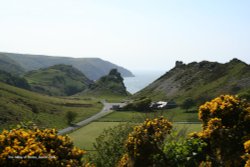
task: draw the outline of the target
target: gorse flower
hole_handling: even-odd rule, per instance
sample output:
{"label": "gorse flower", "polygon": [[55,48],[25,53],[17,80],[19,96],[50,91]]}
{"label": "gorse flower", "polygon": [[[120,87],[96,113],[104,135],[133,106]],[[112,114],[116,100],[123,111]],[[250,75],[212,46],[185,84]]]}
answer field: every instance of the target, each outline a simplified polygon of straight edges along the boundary
{"label": "gorse flower", "polygon": [[[126,142],[125,146],[127,150],[127,154],[124,155],[120,161],[118,165],[119,166],[127,166],[128,163],[132,163],[136,166],[139,166],[152,163],[153,165],[153,156],[156,155],[160,154],[161,150],[160,148],[167,134],[169,134],[172,128],[172,124],[162,117],[161,117],[150,120],[151,119],[146,119],[142,124],[134,127],[133,132],[130,133]],[[133,163],[128,161],[133,160]]]}
{"label": "gorse flower", "polygon": [[9,131],[5,130],[4,129],[0,135],[0,166],[61,166],[81,166],[81,159],[85,151],[79,149],[74,147],[72,142],[68,136],[63,136],[57,135],[57,131],[54,129],[47,129],[41,130],[36,128],[34,129],[25,129],[22,128],[18,129],[13,129]]}
{"label": "gorse flower", "polygon": [[244,153],[244,149],[243,144],[245,141],[250,139],[250,113],[249,104],[235,96],[229,95],[222,95],[214,99],[209,102],[207,102],[199,108],[199,117],[203,124],[203,131],[192,135],[193,137],[197,137],[202,139],[208,143],[207,153],[209,162],[216,166],[224,165],[227,166],[241,166],[244,162],[241,157]]}

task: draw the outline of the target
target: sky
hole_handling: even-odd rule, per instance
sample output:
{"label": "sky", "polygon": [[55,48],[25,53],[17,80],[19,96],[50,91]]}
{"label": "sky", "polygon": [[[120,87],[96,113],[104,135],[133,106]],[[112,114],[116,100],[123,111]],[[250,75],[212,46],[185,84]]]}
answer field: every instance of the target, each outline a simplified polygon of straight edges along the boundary
{"label": "sky", "polygon": [[235,57],[250,64],[250,0],[104,0],[0,0],[0,52],[39,54],[55,56],[78,57],[98,57],[132,70],[167,71],[175,65],[175,61],[179,60],[185,63],[204,60],[213,61],[224,63],[229,61]]}

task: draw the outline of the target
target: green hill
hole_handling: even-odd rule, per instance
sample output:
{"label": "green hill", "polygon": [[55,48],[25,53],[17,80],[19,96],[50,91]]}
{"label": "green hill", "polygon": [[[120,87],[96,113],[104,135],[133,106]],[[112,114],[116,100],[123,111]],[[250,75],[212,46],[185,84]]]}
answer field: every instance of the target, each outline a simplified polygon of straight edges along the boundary
{"label": "green hill", "polygon": [[0,70],[16,75],[20,75],[20,74],[24,73],[25,69],[24,71],[24,67],[23,69],[20,64],[7,56],[5,53],[0,53]]}
{"label": "green hill", "polygon": [[77,113],[77,117],[76,122],[87,118],[101,110],[102,106],[98,101],[90,99],[69,98],[57,98],[39,94],[34,92],[14,87],[0,82],[0,129],[9,127],[17,124],[21,121],[33,121],[38,125],[44,127],[56,128],[60,128],[67,127],[67,121],[65,116],[68,111],[72,111]]}
{"label": "green hill", "polygon": [[116,70],[118,69],[112,69],[109,73],[108,75],[102,77],[93,84],[90,87],[90,88],[85,91],[82,92],[83,96],[84,94],[97,95],[115,95],[126,96],[128,95],[128,91],[127,93],[126,88],[123,82],[123,78],[122,78],[120,73]]}
{"label": "green hill", "polygon": [[0,82],[3,82],[10,85],[25,89],[30,89],[30,85],[28,83],[24,78],[10,74],[10,73],[0,70]]}
{"label": "green hill", "polygon": [[61,65],[55,65],[47,68],[43,68],[35,71],[28,72],[25,76],[34,91],[50,95],[59,96],[67,96],[75,94],[84,90],[88,88],[92,81],[87,78],[84,74],[72,66],[68,65],[64,65],[60,64]]}
{"label": "green hill", "polygon": [[[41,68],[45,68],[58,64],[62,64],[71,65],[79,70],[85,74],[88,78],[92,80],[96,80],[103,76],[108,74],[111,69],[116,68],[121,73],[123,77],[132,77],[133,75],[130,71],[124,68],[99,58],[76,58],[62,57],[58,57],[39,55],[20,54],[8,53],[1,53],[0,51],[0,63],[2,58],[9,59],[20,64],[21,67],[26,71],[37,70]],[[9,70],[12,68],[5,68]],[[1,68],[1,63],[0,66]]]}
{"label": "green hill", "polygon": [[189,64],[185,64],[177,61],[175,67],[165,74],[148,86],[134,95],[135,99],[136,98],[144,96],[149,97],[156,100],[168,100],[173,99],[177,101],[177,102],[181,102],[185,99],[190,97],[202,103],[203,102],[221,94],[235,94],[250,93],[250,65],[236,59],[234,59],[229,62],[224,64],[213,62],[203,61],[198,63],[194,62]]}

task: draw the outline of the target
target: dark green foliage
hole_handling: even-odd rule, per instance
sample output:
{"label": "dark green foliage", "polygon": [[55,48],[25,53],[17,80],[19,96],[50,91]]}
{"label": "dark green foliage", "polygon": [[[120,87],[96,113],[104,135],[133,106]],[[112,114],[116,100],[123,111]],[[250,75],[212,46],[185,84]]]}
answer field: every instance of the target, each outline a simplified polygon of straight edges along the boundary
{"label": "dark green foliage", "polygon": [[71,125],[73,121],[74,121],[77,116],[77,113],[76,113],[72,111],[68,111],[66,114],[67,123],[70,125]]}
{"label": "dark green foliage", "polygon": [[111,167],[116,166],[121,157],[125,152],[124,143],[127,138],[128,134],[133,130],[131,124],[127,123],[128,124],[121,124],[115,127],[104,130],[104,132],[97,138],[95,143],[94,144],[94,148],[95,148],[97,152],[93,155],[90,157],[93,163],[98,167]]}
{"label": "dark green foliage", "polygon": [[150,98],[142,98],[135,100],[131,103],[128,104],[121,109],[123,110],[128,110],[143,111],[151,111],[150,105],[152,101]]}
{"label": "dark green foliage", "polygon": [[168,139],[165,141],[164,152],[165,153],[168,160],[168,165],[172,167],[192,167],[199,166],[199,163],[206,158],[205,157],[204,151],[206,147],[207,144],[203,141],[201,139],[193,138],[181,138],[177,139],[176,136],[172,140]]}
{"label": "dark green foliage", "polygon": [[3,71],[0,70],[0,82],[3,82],[13,86],[25,89],[30,89],[30,85],[28,83],[25,79],[11,74],[7,72]]}
{"label": "dark green foliage", "polygon": [[194,106],[195,106],[195,102],[192,98],[189,98],[185,99],[181,106],[182,108],[186,110],[187,113],[188,111],[188,110]]}

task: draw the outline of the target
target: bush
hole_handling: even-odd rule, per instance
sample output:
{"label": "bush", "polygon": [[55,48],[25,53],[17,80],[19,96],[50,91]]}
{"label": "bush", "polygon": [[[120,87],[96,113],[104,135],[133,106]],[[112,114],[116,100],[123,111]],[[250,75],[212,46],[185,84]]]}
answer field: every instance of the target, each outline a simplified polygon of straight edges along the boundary
{"label": "bush", "polygon": [[150,120],[151,119],[146,119],[143,124],[134,127],[134,130],[129,135],[125,145],[127,153],[123,155],[123,156],[119,162],[118,166],[165,166],[166,164],[166,158],[162,150],[163,142],[165,138],[172,128],[172,125],[167,120],[162,117],[158,118],[157,118]]}
{"label": "bush", "polygon": [[68,136],[63,136],[57,135],[57,131],[54,129],[47,129],[41,130],[37,128],[30,129],[19,128],[8,131],[4,129],[0,135],[0,166],[8,166],[31,167],[35,166],[42,167],[52,166],[55,167],[74,166],[78,166],[82,165],[81,159],[85,151],[79,149],[73,146],[72,142]]}
{"label": "bush", "polygon": [[104,130],[104,132],[97,138],[95,144],[94,142],[94,147],[96,150],[96,154],[95,152],[93,156],[90,156],[91,161],[98,167],[113,167],[115,163],[116,164],[117,164],[122,155],[125,153],[124,143],[127,138],[128,134],[133,130],[131,124],[127,123],[128,124],[121,124],[115,127]]}
{"label": "bush", "polygon": [[245,167],[250,167],[250,140],[248,140],[248,141],[244,143],[245,153],[246,151],[245,157],[247,161],[246,162]]}
{"label": "bush", "polygon": [[71,125],[72,123],[75,119],[77,115],[77,113],[70,111],[69,110],[66,114],[66,117],[68,125]]}
{"label": "bush", "polygon": [[168,165],[172,167],[183,167],[183,166],[187,167],[191,167],[198,166],[200,161],[202,161],[204,158],[204,150],[206,146],[206,143],[200,139],[196,138],[186,138],[188,139],[182,138],[178,140],[176,136],[175,135],[173,140],[166,140],[164,148],[164,153],[165,153],[168,160]]}
{"label": "bush", "polygon": [[216,98],[209,102],[207,102],[199,108],[199,117],[203,124],[203,131],[192,135],[205,141],[208,145],[206,151],[208,162],[214,166],[241,166],[245,163],[241,157],[244,153],[244,148],[243,143],[250,139],[250,108],[248,104],[238,98],[234,96],[228,95],[223,95]]}
{"label": "bush", "polygon": [[131,103],[130,103],[123,107],[123,110],[128,110],[143,111],[149,111],[151,110],[150,105],[152,101],[150,98],[140,98],[142,99],[138,99]]}
{"label": "bush", "polygon": [[191,107],[195,106],[195,101],[193,99],[189,98],[185,99],[181,106],[181,108],[182,108],[186,110],[187,113],[188,111]]}

